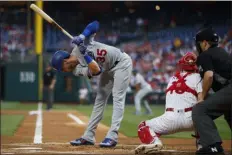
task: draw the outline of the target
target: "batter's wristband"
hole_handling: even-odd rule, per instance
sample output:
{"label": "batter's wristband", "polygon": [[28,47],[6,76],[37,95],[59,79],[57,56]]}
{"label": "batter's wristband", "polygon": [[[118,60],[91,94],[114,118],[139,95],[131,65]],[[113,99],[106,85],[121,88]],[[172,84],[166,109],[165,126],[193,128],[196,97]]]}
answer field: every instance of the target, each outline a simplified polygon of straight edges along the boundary
{"label": "batter's wristband", "polygon": [[91,63],[93,60],[89,55],[85,55],[84,58],[87,64]]}

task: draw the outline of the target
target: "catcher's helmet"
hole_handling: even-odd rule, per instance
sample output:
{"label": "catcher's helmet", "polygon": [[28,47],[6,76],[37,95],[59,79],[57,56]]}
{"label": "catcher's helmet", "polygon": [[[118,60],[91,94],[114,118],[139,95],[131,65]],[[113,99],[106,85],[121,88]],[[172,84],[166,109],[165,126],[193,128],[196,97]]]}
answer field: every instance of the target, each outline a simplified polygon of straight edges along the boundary
{"label": "catcher's helmet", "polygon": [[51,62],[50,62],[52,67],[55,69],[59,71],[62,71],[62,66],[63,60],[69,58],[70,56],[70,54],[69,53],[65,51],[60,50],[56,52],[55,52],[53,56],[52,57]]}
{"label": "catcher's helmet", "polygon": [[186,53],[178,62],[178,64],[181,70],[190,71],[197,71],[197,67],[196,63],[197,57],[194,53],[190,52]]}
{"label": "catcher's helmet", "polygon": [[209,27],[207,28],[201,29],[196,35],[194,39],[195,39],[195,41],[196,47],[199,53],[203,52],[202,51],[200,47],[200,42],[206,40],[204,41],[208,41],[210,43],[211,47],[214,47],[218,45],[219,41],[219,37],[217,33],[212,29],[214,28]]}

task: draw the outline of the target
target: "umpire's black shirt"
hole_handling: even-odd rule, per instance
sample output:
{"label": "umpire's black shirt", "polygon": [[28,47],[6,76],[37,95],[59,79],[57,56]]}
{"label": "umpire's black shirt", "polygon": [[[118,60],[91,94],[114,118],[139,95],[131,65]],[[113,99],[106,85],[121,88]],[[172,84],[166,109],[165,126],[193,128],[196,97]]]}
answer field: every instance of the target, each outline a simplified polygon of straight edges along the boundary
{"label": "umpire's black shirt", "polygon": [[212,47],[205,51],[200,54],[197,59],[197,65],[199,69],[200,74],[202,78],[204,77],[204,73],[208,71],[213,71],[214,73],[212,88],[214,91],[218,91],[219,90],[230,83],[230,81],[232,78],[232,58],[223,48],[219,47]]}
{"label": "umpire's black shirt", "polygon": [[45,71],[43,78],[44,86],[49,86],[50,85],[52,81],[55,76],[55,73],[51,70],[47,71]]}

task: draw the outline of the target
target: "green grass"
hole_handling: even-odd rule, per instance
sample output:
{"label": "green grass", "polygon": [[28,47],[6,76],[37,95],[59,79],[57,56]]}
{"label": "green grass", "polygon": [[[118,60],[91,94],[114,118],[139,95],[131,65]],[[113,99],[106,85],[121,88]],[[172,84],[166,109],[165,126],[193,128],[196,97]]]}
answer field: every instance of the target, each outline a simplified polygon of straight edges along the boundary
{"label": "green grass", "polygon": [[[5,102],[1,103],[1,110],[26,110],[24,111],[37,110],[38,108],[38,104],[36,103],[30,104],[32,103],[27,103],[21,104],[18,102]],[[69,104],[54,104],[53,107],[54,110],[75,110],[77,109],[77,105]],[[44,109],[42,110],[46,110],[46,104],[43,104],[42,108]]]}
{"label": "green grass", "polygon": [[20,104],[19,102],[5,102],[1,103],[1,110],[27,110],[25,111],[32,110],[37,110],[38,108],[38,104],[32,104],[28,103],[24,104]]}
{"label": "green grass", "polygon": [[16,131],[21,122],[23,121],[24,117],[23,115],[1,115],[1,135],[9,136],[13,136],[15,131]]}
{"label": "green grass", "polygon": [[[137,127],[140,121],[151,119],[153,118],[161,115],[164,111],[164,106],[162,105],[153,105],[152,107],[154,115],[152,116],[145,116],[147,115],[138,116],[132,115],[135,110],[133,105],[129,105],[125,107],[124,117],[122,123],[121,122],[120,132],[130,137],[137,137]],[[82,105],[58,104],[54,104],[53,109],[56,110],[77,110],[82,113],[88,116],[90,116],[92,111],[93,105],[87,106],[89,105]],[[28,104],[10,103],[8,104],[5,103],[1,104],[1,109],[22,110],[36,110],[38,106],[37,104]],[[223,139],[231,139],[231,132],[229,127],[223,117],[221,117],[216,120],[216,124]],[[105,110],[103,119],[101,122],[106,125],[110,126],[111,124],[112,112],[112,105],[107,105]],[[181,132],[175,134],[164,136],[162,137],[177,138],[191,138],[191,134],[194,132]],[[46,105],[43,105],[43,109],[46,109]]]}

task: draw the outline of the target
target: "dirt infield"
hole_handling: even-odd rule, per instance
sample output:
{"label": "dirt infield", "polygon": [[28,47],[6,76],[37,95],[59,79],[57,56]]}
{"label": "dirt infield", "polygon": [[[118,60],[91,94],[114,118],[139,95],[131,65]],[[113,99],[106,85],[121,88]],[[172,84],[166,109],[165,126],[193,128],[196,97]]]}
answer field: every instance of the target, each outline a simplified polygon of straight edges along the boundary
{"label": "dirt infield", "polygon": [[[73,140],[79,137],[83,134],[85,129],[88,122],[88,117],[76,111],[43,111],[41,114],[42,124],[39,123],[37,111],[30,112],[22,111],[15,111],[5,110],[1,111],[1,115],[14,114],[21,114],[25,116],[25,118],[23,122],[17,130],[14,136],[1,136],[1,154],[130,154],[134,154],[134,148],[140,144],[138,138],[129,138],[122,134],[119,134],[119,143],[116,148],[110,149],[100,148],[98,145],[104,138],[109,128],[102,124],[99,125],[96,134],[96,146],[70,146],[69,141]],[[195,143],[194,139],[168,139],[164,138],[166,139],[162,139],[165,146],[163,151],[155,153],[161,155],[194,154],[195,150]],[[231,141],[225,141],[223,145],[227,151],[228,155],[231,150]],[[39,135],[40,133],[42,136],[41,143],[35,144],[36,139],[41,137]],[[42,133],[39,132],[39,125],[42,125]]]}

